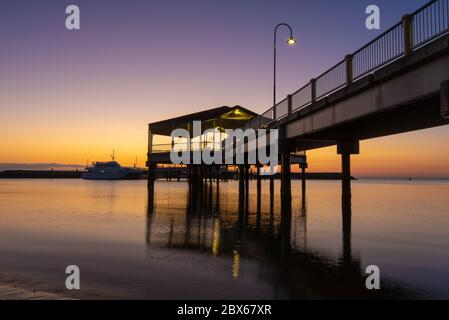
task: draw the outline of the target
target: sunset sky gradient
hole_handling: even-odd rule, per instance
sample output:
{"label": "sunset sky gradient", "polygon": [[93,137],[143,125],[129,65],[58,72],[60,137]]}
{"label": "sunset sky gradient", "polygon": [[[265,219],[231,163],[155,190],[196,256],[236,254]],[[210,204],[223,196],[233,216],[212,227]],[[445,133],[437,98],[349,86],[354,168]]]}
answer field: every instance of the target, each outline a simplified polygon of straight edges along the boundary
{"label": "sunset sky gradient", "polygon": [[[185,1],[101,0],[61,1],[2,0],[0,14],[0,163],[85,163],[87,158],[99,161],[109,159],[112,149],[116,150],[118,161],[124,165],[132,165],[137,155],[139,166],[144,166],[147,140],[147,123],[223,105],[241,105],[261,114],[272,105],[272,65],[273,27],[281,21],[291,24],[298,42],[295,47],[288,47],[283,41],[289,36],[286,30],[280,30],[278,57],[278,97],[283,98],[400,20],[402,15],[413,11],[427,1],[423,0],[334,1],[330,0],[300,1],[269,0]],[[449,177],[449,126],[361,142],[361,155],[354,157],[353,174],[357,176],[388,177]],[[340,164],[335,147],[308,152],[310,171],[340,171]],[[81,31],[65,30],[65,7],[70,4],[78,4],[81,10]],[[365,27],[365,7],[376,3],[381,9],[381,31],[368,31]]]}

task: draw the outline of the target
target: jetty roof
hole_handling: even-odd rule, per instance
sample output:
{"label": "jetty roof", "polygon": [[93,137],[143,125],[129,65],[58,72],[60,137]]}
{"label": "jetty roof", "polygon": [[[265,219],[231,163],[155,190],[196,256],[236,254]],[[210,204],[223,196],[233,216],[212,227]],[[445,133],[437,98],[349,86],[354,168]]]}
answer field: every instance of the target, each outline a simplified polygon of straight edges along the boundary
{"label": "jetty roof", "polygon": [[210,109],[181,116],[152,123],[149,124],[149,129],[152,134],[169,136],[174,129],[186,129],[193,137],[192,126],[192,121],[201,121],[202,131],[209,129],[217,128],[222,131],[226,129],[234,129],[241,128],[245,123],[258,116],[258,114],[243,107],[239,106],[230,107],[228,106],[219,107]]}

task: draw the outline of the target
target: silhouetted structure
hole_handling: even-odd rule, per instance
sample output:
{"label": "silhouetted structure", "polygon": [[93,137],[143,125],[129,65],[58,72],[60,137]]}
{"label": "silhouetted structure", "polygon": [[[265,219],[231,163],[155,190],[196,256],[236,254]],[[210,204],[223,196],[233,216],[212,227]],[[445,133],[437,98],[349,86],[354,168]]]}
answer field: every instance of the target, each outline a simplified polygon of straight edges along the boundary
{"label": "silhouetted structure", "polygon": [[[345,233],[344,243],[349,243],[351,226],[351,154],[359,154],[359,141],[394,134],[449,124],[449,7],[446,0],[433,0],[413,13],[405,16],[401,21],[327,71],[260,115],[238,106],[233,108],[222,107],[154,123],[149,125],[149,144],[148,151],[149,185],[154,183],[154,171],[158,163],[168,163],[172,145],[153,145],[153,134],[169,135],[174,128],[184,128],[196,139],[188,150],[207,148],[207,144],[202,137],[202,133],[195,135],[190,124],[196,120],[204,122],[203,128],[279,129],[279,158],[281,165],[281,210],[288,215],[291,211],[291,164],[299,164],[302,172],[302,207],[306,207],[305,170],[307,166],[305,151],[313,149],[336,145],[337,153],[341,156],[342,178],[342,214]],[[201,184],[206,178],[219,180],[221,170],[228,170],[218,165],[212,170],[203,164],[188,166],[189,184]],[[241,209],[240,213],[245,216],[245,197],[248,193],[250,169],[246,158],[244,163],[233,167],[234,172],[238,172]],[[274,213],[274,180],[270,176],[270,221]],[[220,135],[218,149],[235,148],[237,143],[233,140],[230,146],[224,146]],[[248,153],[250,143],[244,140],[244,150]],[[260,197],[260,176],[258,175],[257,192]],[[214,149],[217,142],[214,135],[212,145]],[[260,168],[256,162],[256,170],[260,173]],[[350,251],[350,246],[345,245],[346,251]]]}

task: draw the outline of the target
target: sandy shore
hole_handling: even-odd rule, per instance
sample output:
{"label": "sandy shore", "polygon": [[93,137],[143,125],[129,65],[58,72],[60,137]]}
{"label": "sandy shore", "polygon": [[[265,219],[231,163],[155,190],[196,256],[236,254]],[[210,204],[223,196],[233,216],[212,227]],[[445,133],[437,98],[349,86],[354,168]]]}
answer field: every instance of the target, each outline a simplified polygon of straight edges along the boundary
{"label": "sandy shore", "polygon": [[0,284],[0,300],[52,300],[71,299],[61,295],[40,291],[34,291],[27,289],[21,288],[14,285],[4,284]]}
{"label": "sandy shore", "polygon": [[70,297],[62,292],[52,292],[51,290],[47,290],[47,287],[41,283],[33,280],[23,275],[14,273],[0,273],[0,300],[52,300],[71,299]]}

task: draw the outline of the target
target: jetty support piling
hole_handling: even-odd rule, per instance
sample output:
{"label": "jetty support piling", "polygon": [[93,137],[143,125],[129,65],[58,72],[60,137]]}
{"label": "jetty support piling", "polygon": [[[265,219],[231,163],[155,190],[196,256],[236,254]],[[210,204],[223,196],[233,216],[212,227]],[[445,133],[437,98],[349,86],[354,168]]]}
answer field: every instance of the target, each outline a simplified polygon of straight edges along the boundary
{"label": "jetty support piling", "polygon": [[359,141],[340,141],[337,145],[337,152],[341,157],[342,183],[342,197],[343,227],[351,220],[351,189],[351,154],[359,154]]}
{"label": "jetty support piling", "polygon": [[301,171],[301,204],[303,210],[306,206],[306,169],[308,166],[306,160],[307,159],[304,159],[304,163],[300,163],[299,166],[299,167]]}
{"label": "jetty support piling", "polygon": [[290,212],[291,210],[291,156],[289,150],[282,152],[281,156],[282,158],[282,163],[281,184],[281,212]]}
{"label": "jetty support piling", "polygon": [[256,180],[257,198],[257,212],[260,216],[261,208],[261,182],[260,169],[260,165],[257,165],[256,170]]}

